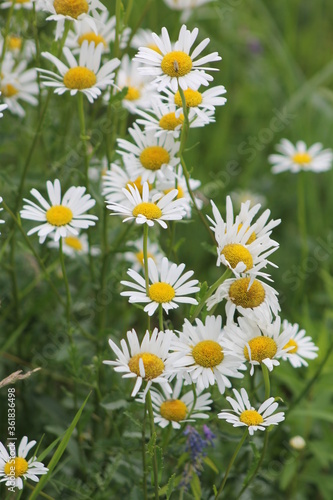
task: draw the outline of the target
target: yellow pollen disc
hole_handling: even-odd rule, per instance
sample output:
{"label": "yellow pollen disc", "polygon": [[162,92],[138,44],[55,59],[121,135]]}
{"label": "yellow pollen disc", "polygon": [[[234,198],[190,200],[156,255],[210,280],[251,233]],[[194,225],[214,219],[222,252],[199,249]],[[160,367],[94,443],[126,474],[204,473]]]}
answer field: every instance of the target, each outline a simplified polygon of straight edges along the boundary
{"label": "yellow pollen disc", "polygon": [[252,269],[253,265],[253,259],[251,254],[247,248],[240,244],[233,243],[225,245],[221,253],[226,259],[229,263],[232,268],[235,268],[239,262],[243,262],[246,266],[246,270]]}
{"label": "yellow pollen disc", "polygon": [[[143,266],[144,262],[144,255],[143,251],[140,251],[135,254],[135,255],[139,263]],[[155,261],[154,257],[153,256],[149,251],[147,254],[147,258],[151,258]]]}
{"label": "yellow pollen disc", "polygon": [[22,3],[20,4],[24,3],[27,3],[31,0],[16,0],[16,3]]}
{"label": "yellow pollen disc", "polygon": [[164,282],[153,283],[149,288],[149,296],[151,300],[156,302],[159,303],[166,303],[171,301],[175,296],[175,291],[173,287],[169,284]]}
{"label": "yellow pollen disc", "polygon": [[160,50],[156,44],[149,44],[148,43],[147,48],[149,48],[160,54],[162,54]]}
{"label": "yellow pollen disc", "polygon": [[0,88],[3,96],[9,98],[15,96],[18,92],[18,90],[11,84],[7,84]]}
{"label": "yellow pollen disc", "polygon": [[89,44],[93,42],[95,43],[95,47],[99,46],[98,45],[98,44],[103,43],[104,47],[107,47],[107,44],[104,38],[100,35],[96,34],[93,32],[89,32],[82,35],[78,38],[78,42],[80,46],[81,46],[84,41],[87,40]]}
{"label": "yellow pollen disc", "polygon": [[196,363],[206,368],[212,368],[218,365],[222,362],[224,358],[224,354],[221,346],[217,342],[210,340],[206,340],[200,342],[193,347],[192,351],[192,355]]}
{"label": "yellow pollen disc", "polygon": [[[202,94],[198,91],[196,91],[191,89],[183,90],[186,104],[187,107],[195,107],[199,106],[202,102]],[[177,106],[182,107],[182,102],[181,97],[179,91],[177,91],[174,96],[174,101]]]}
{"label": "yellow pollen disc", "polygon": [[187,54],[181,51],[172,51],[164,56],[161,64],[161,68],[164,73],[171,77],[176,77],[176,78],[184,76],[190,72],[192,68],[192,61],[191,57]]}
{"label": "yellow pollen disc", "polygon": [[20,50],[22,46],[22,39],[21,37],[13,36],[9,36],[8,39],[8,46],[10,50]]}
{"label": "yellow pollen disc", "polygon": [[[247,245],[251,244],[252,242],[256,240],[256,236],[255,231],[254,233],[253,231],[251,235],[246,242]],[[239,232],[243,225],[241,222],[238,227],[238,229],[237,233]],[[245,231],[248,232],[250,228],[249,228]]]}
{"label": "yellow pollen disc", "polygon": [[82,14],[88,13],[89,9],[89,5],[87,0],[54,0],[53,5],[56,12],[58,14],[71,17],[76,19]]}
{"label": "yellow pollen disc", "polygon": [[73,213],[68,207],[60,205],[56,205],[47,210],[46,215],[47,222],[54,226],[62,226],[68,224],[73,218]]}
{"label": "yellow pollen disc", "polygon": [[284,346],[284,350],[285,349],[289,347],[292,347],[292,349],[289,349],[288,353],[296,353],[298,349],[298,345],[296,341],[292,339]]}
{"label": "yellow pollen disc", "polygon": [[304,164],[309,164],[312,160],[312,158],[308,153],[304,152],[305,153],[295,153],[297,154],[293,155],[292,160],[293,162],[301,165]]}
{"label": "yellow pollen disc", "polygon": [[262,416],[255,410],[246,410],[241,413],[239,418],[241,422],[245,423],[248,426],[256,426],[260,425],[264,421]]}
{"label": "yellow pollen disc", "polygon": [[74,89],[81,90],[93,87],[96,83],[97,79],[95,73],[91,70],[87,68],[78,66],[79,67],[74,67],[69,69],[66,73],[63,78],[63,82],[66,87],[70,89]]}
{"label": "yellow pollen disc", "polygon": [[240,278],[232,283],[229,289],[229,296],[231,301],[237,306],[241,306],[245,308],[252,308],[257,307],[264,302],[265,298],[265,291],[263,286],[258,280],[254,280],[253,283],[249,289],[248,288],[250,282],[250,278]]}
{"label": "yellow pollen disc", "polygon": [[130,101],[134,101],[139,99],[141,97],[141,93],[139,89],[138,88],[129,86],[128,89],[126,96],[123,98]]}
{"label": "yellow pollen disc", "polygon": [[164,370],[164,363],[159,357],[154,354],[150,353],[139,353],[134,356],[129,360],[128,365],[130,371],[134,373],[138,376],[140,376],[139,360],[142,359],[145,371],[145,375],[144,380],[151,380],[156,378],[162,374]]}
{"label": "yellow pollen disc", "polygon": [[66,245],[72,248],[77,251],[81,251],[83,248],[81,241],[76,237],[68,236],[70,237],[66,237],[64,241]]}
{"label": "yellow pollen disc", "polygon": [[[13,476],[13,468],[15,468],[15,478],[21,477],[22,476],[27,472],[28,468],[28,463],[25,459],[20,457],[16,457],[16,458],[11,460],[5,464],[4,468],[4,472],[6,475]],[[15,460],[15,463],[12,462]]]}
{"label": "yellow pollen disc", "polygon": [[179,186],[176,187],[178,188],[172,188],[165,190],[164,191],[165,194],[167,194],[174,189],[177,189],[178,191],[178,193],[176,199],[179,199],[184,197],[184,193],[183,189]]}
{"label": "yellow pollen disc", "polygon": [[[277,351],[277,344],[272,338],[264,336],[259,336],[252,339],[248,342],[251,352],[251,359],[260,363],[266,358],[273,359]],[[247,360],[250,360],[250,358],[247,346],[245,346],[244,351],[244,355]]]}
{"label": "yellow pollen disc", "polygon": [[[126,185],[126,187],[129,191],[128,187],[129,185],[133,187],[136,186],[141,196],[143,192],[143,185],[141,181],[141,176],[138,177],[133,181],[129,181]],[[148,183],[149,190],[153,189],[152,188],[152,184]]]}
{"label": "yellow pollen disc", "polygon": [[159,126],[164,129],[167,130],[175,130],[176,127],[183,124],[184,119],[184,115],[180,114],[179,118],[176,117],[175,112],[171,112],[161,117],[160,121],[159,119]]}
{"label": "yellow pollen disc", "polygon": [[132,212],[133,216],[136,217],[139,215],[142,215],[151,220],[160,218],[162,216],[162,212],[160,208],[154,203],[148,202],[142,202],[135,207]]}
{"label": "yellow pollen disc", "polygon": [[168,151],[164,148],[160,146],[149,146],[142,151],[140,155],[140,161],[144,168],[154,171],[159,170],[163,164],[169,164],[170,158]]}
{"label": "yellow pollen disc", "polygon": [[161,416],[167,420],[172,421],[178,422],[185,419],[187,412],[187,408],[184,402],[178,399],[168,400],[163,402],[160,407],[160,412]]}

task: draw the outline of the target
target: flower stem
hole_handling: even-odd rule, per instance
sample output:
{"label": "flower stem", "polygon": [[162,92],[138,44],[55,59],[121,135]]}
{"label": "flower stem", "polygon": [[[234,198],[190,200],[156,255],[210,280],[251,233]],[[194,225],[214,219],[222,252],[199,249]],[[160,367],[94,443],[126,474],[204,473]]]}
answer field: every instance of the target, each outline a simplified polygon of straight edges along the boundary
{"label": "flower stem", "polygon": [[238,454],[248,435],[248,429],[246,429],[242,437],[233,454],[228,465],[225,473],[224,478],[216,495],[215,498],[216,499],[219,497],[223,490],[229,475],[230,471],[235,460]]}
{"label": "flower stem", "polygon": [[144,224],[143,245],[143,251],[144,265],[145,275],[146,291],[147,297],[149,294],[149,284],[148,263],[148,225]]}
{"label": "flower stem", "polygon": [[163,316],[163,309],[162,304],[159,304],[159,327],[160,331],[164,331]]}
{"label": "flower stem", "polygon": [[147,402],[146,400],[144,407],[144,414],[142,426],[142,452],[143,474],[143,486],[144,500],[147,500],[148,496],[147,491],[147,474],[146,453],[146,428],[147,406]]}
{"label": "flower stem", "polygon": [[64,280],[66,291],[66,316],[68,328],[70,327],[70,321],[71,301],[71,297],[68,279],[65,267],[63,248],[63,242],[62,238],[60,238],[59,245],[59,255],[63,278]]}
{"label": "flower stem", "polygon": [[269,371],[267,367],[264,363],[261,363],[261,365],[263,377],[265,389],[265,399],[268,399],[270,396],[270,386]]}
{"label": "flower stem", "polygon": [[[158,472],[158,467],[156,449],[156,441],[153,444],[153,464],[154,484],[155,500],[159,500]],[[151,438],[155,439],[156,440],[156,435],[154,423],[154,419],[152,403],[151,397],[150,390],[148,390],[146,398],[147,403],[150,422],[150,428]]]}
{"label": "flower stem", "polygon": [[6,51],[7,45],[7,41],[9,33],[10,27],[11,18],[13,13],[16,1],[17,0],[12,0],[12,3],[9,10],[3,35],[3,43],[2,52],[0,58],[0,73],[1,75],[2,66],[4,59]]}

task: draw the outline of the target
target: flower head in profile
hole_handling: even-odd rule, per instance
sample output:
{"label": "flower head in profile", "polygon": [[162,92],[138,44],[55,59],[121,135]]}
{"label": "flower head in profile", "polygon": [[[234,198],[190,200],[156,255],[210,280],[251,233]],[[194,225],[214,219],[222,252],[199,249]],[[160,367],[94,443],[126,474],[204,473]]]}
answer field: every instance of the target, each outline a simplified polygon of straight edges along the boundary
{"label": "flower head in profile", "polygon": [[[143,238],[142,237],[134,241],[129,241],[128,244],[132,249],[132,251],[128,251],[123,254],[123,258],[130,264],[132,269],[137,272],[143,272],[144,268]],[[157,243],[153,242],[148,238],[148,258],[152,259],[158,267],[161,265],[162,259],[165,256],[160,247]]]}
{"label": "flower head in profile", "polygon": [[291,336],[285,348],[289,347],[287,354],[283,358],[284,360],[288,360],[294,368],[298,368],[302,366],[308,366],[306,359],[314,359],[318,356],[318,352],[319,348],[315,345],[310,336],[306,336],[306,332],[303,328],[299,330],[299,326],[297,323],[293,324],[290,323],[285,319],[282,324],[282,330],[285,331],[291,332]]}
{"label": "flower head in profile", "polygon": [[27,199],[23,199],[27,203],[20,212],[21,218],[35,221],[42,223],[27,232],[28,236],[37,232],[40,239],[40,244],[44,242],[47,236],[53,235],[54,241],[59,241],[60,237],[65,238],[72,235],[77,236],[80,229],[86,229],[90,226],[93,226],[98,218],[94,215],[86,214],[87,211],[94,206],[96,202],[89,194],[85,194],[86,187],[70,187],[62,197],[60,181],[56,179],[53,184],[50,180],[46,183],[50,203],[35,189],[31,189],[31,193],[34,197],[39,202],[40,206]]}
{"label": "flower head in profile", "polygon": [[144,65],[139,69],[142,74],[155,77],[153,82],[157,84],[158,91],[170,87],[174,92],[178,90],[178,84],[184,91],[188,88],[197,88],[201,85],[207,86],[214,78],[205,71],[216,71],[216,68],[205,67],[207,63],[221,60],[221,57],[215,52],[202,57],[197,58],[210,42],[209,37],[202,41],[197,47],[192,50],[193,45],[199,33],[198,27],[191,32],[184,24],[180,30],[178,39],[175,44],[171,44],[168,31],[164,26],[160,37],[156,33],[152,33],[152,44],[156,45],[158,49],[146,47],[140,47],[138,54],[134,57]]}
{"label": "flower head in profile", "polygon": [[7,487],[13,486],[21,490],[23,487],[23,479],[30,479],[35,482],[39,481],[38,475],[42,475],[47,474],[48,470],[43,463],[37,461],[35,456],[33,456],[27,461],[27,456],[32,447],[36,445],[36,441],[32,441],[28,442],[28,439],[25,435],[21,440],[17,450],[15,445],[12,441],[8,446],[9,454],[4,445],[0,441],[0,482],[5,482]]}
{"label": "flower head in profile", "polygon": [[172,392],[168,379],[173,369],[169,355],[170,346],[173,335],[173,331],[159,332],[156,327],[151,334],[147,330],[140,345],[136,331],[133,329],[127,332],[128,346],[124,338],[121,342],[121,349],[109,338],[109,345],[117,357],[116,361],[103,360],[103,363],[113,366],[116,372],[124,373],[123,378],[136,378],[135,385],[131,395],[136,396],[144,382],[147,382],[143,394],[144,400],[147,392],[153,383],[158,384],[168,392]]}
{"label": "flower head in profile", "polygon": [[71,21],[77,23],[84,20],[91,28],[97,34],[97,28],[95,19],[98,15],[98,11],[107,9],[99,0],[42,0],[43,4],[43,10],[52,14],[45,20],[49,21],[53,20],[57,22],[56,31],[56,40],[63,34],[65,20]]}
{"label": "flower head in profile", "polygon": [[307,171],[312,171],[317,173],[326,171],[332,168],[333,154],[332,149],[323,149],[322,143],[316,143],[308,148],[304,141],[298,141],[295,146],[288,139],[282,139],[280,143],[275,147],[280,154],[273,154],[269,156],[269,161],[273,166],[271,171],[275,174],[289,170],[291,173],[297,173],[302,170]]}
{"label": "flower head in profile", "polygon": [[[156,390],[151,390],[151,394],[153,409],[155,423],[161,427],[164,428],[171,424],[174,429],[179,429],[182,422],[190,422],[196,419],[208,419],[209,417],[208,413],[203,413],[211,410],[209,405],[213,402],[210,393],[206,393],[202,394],[198,393],[196,399],[192,390],[181,396],[182,380],[178,379],[172,393],[169,393],[165,391],[161,392]],[[142,402],[142,397],[140,397],[136,400]]]}
{"label": "flower head in profile", "polygon": [[185,215],[185,208],[183,199],[177,199],[178,192],[175,188],[165,195],[157,193],[150,198],[149,185],[145,181],[141,195],[136,185],[133,186],[129,184],[128,187],[123,189],[124,198],[127,198],[127,205],[113,202],[107,205],[108,209],[115,213],[111,215],[120,215],[125,216],[124,222],[134,219],[137,224],[146,224],[153,227],[156,221],[162,228],[166,229],[167,225],[165,221],[172,220],[181,220]]}
{"label": "flower head in profile", "polygon": [[132,291],[127,291],[121,292],[121,296],[129,296],[129,303],[146,303],[144,310],[149,316],[153,315],[157,308],[161,305],[165,312],[179,307],[179,303],[187,303],[196,305],[198,303],[196,299],[187,296],[199,292],[199,287],[197,286],[198,280],[189,280],[195,272],[191,271],[182,274],[185,268],[185,264],[176,265],[178,264],[169,263],[168,259],[164,257],[159,271],[153,259],[148,258],[149,288],[147,294],[146,285],[144,278],[132,269],[128,269],[128,274],[135,282],[125,281],[121,281],[122,284],[133,289]]}
{"label": "flower head in profile", "polygon": [[172,344],[172,348],[174,352],[171,356],[174,360],[174,364],[180,371],[179,376],[185,379],[185,383],[196,383],[199,392],[216,383],[221,394],[225,392],[226,387],[231,388],[231,383],[228,377],[242,378],[244,375],[237,370],[246,369],[239,358],[224,350],[224,333],[222,329],[222,320],[221,316],[207,316],[204,324],[197,318],[196,325],[192,325],[186,318],[185,320],[182,331],[178,332],[179,338],[175,338]]}
{"label": "flower head in profile", "polygon": [[94,43],[88,44],[87,39],[81,44],[79,62],[75,58],[68,47],[64,47],[63,52],[67,60],[69,66],[67,66],[52,54],[48,52],[43,52],[42,55],[56,66],[60,74],[44,69],[37,69],[41,73],[41,77],[45,86],[55,88],[55,93],[61,95],[68,91],[73,96],[82,91],[91,103],[100,96],[102,91],[109,85],[113,84],[115,75],[114,71],[120,62],[117,58],[112,59],[100,67],[102,49],[103,45],[99,44],[96,48]]}
{"label": "flower head in profile", "polygon": [[218,418],[223,419],[230,423],[235,427],[248,427],[249,434],[253,435],[255,431],[259,430],[264,431],[271,425],[277,425],[285,419],[284,412],[273,413],[278,409],[278,404],[273,396],[264,401],[257,410],[251,405],[246,389],[242,388],[239,393],[235,388],[233,391],[235,398],[229,397],[226,398],[232,407],[232,410],[223,410],[218,414]]}
{"label": "flower head in profile", "polygon": [[[36,70],[32,68],[27,70],[27,60],[22,61],[16,65],[14,58],[10,55],[4,59],[2,66],[1,73],[0,90],[6,106],[10,112],[21,117],[25,117],[25,111],[19,101],[23,101],[33,105],[37,105],[38,101],[36,97],[38,93],[37,76]],[[0,109],[5,109],[2,105]]]}
{"label": "flower head in profile", "polygon": [[[62,241],[62,250],[64,254],[72,258],[75,258],[79,255],[89,255],[89,248],[88,235],[85,233],[76,236],[70,235],[61,239]],[[59,249],[60,240],[57,242],[53,240],[48,242],[47,247],[55,249]],[[97,247],[93,246],[90,249],[90,254],[93,256],[99,255],[101,250]]]}

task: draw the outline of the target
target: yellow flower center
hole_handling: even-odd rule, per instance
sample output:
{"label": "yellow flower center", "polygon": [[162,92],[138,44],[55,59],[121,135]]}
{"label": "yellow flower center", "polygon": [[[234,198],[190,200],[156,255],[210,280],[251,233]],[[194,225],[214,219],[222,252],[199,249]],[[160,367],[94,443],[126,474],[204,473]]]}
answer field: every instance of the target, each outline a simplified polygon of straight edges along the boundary
{"label": "yellow flower center", "polygon": [[[277,351],[277,344],[272,338],[264,336],[259,336],[252,339],[248,342],[250,348],[251,354],[251,359],[260,363],[266,358],[273,359]],[[244,355],[247,360],[250,360],[250,358],[247,346],[245,346],[244,351]]]}
{"label": "yellow flower center", "polygon": [[308,164],[312,161],[312,157],[306,152],[302,153],[300,152],[293,155],[292,160],[295,163],[300,164],[298,165]]}
{"label": "yellow flower center", "polygon": [[96,34],[93,32],[89,32],[82,35],[78,38],[78,42],[80,46],[81,46],[84,41],[87,40],[89,44],[93,42],[95,43],[95,47],[96,47],[101,43],[103,43],[104,47],[107,47],[107,44],[104,38],[100,35]]}
{"label": "yellow flower center", "polygon": [[15,478],[21,477],[22,476],[27,472],[28,468],[28,463],[25,459],[20,457],[16,457],[14,460],[14,458],[5,464],[4,468],[4,472],[5,474],[13,477],[13,468],[15,468]]}
{"label": "yellow flower center", "polygon": [[155,171],[160,169],[163,164],[169,164],[170,158],[168,151],[164,148],[160,146],[149,146],[142,151],[140,155],[140,161],[144,168]]}
{"label": "yellow flower center", "polygon": [[[252,242],[256,240],[256,236],[255,232],[252,232],[251,236],[248,239],[246,243],[248,245],[252,243]],[[238,229],[237,233],[239,232],[243,225],[241,222],[238,227]],[[249,228],[245,231],[248,232],[250,228]]]}
{"label": "yellow flower center", "polygon": [[287,352],[290,353],[296,353],[298,349],[298,345],[296,341],[292,339],[284,346],[284,350],[285,349],[289,347],[293,347]]}
{"label": "yellow flower center", "polygon": [[67,88],[80,90],[93,87],[96,83],[97,79],[95,73],[91,70],[85,67],[74,67],[69,69],[64,76],[63,79],[64,84]]}
{"label": "yellow flower center", "polygon": [[187,408],[184,402],[178,399],[168,400],[163,402],[160,407],[160,412],[161,416],[167,420],[172,421],[178,422],[185,419],[187,412]]}
{"label": "yellow flower center", "polygon": [[16,3],[27,3],[31,0],[16,0]]}
{"label": "yellow flower center", "polygon": [[161,68],[164,73],[171,77],[176,77],[176,78],[184,76],[190,72],[192,68],[192,61],[191,57],[187,54],[181,51],[172,51],[164,56],[161,64]]}
{"label": "yellow flower center", "polygon": [[238,263],[243,262],[246,266],[246,270],[252,269],[253,265],[253,259],[251,254],[247,248],[240,244],[234,243],[225,245],[221,253],[226,259],[229,263],[232,268],[236,267]]}
{"label": "yellow flower center", "polygon": [[[128,186],[136,187],[141,195],[142,195],[143,189],[143,185],[141,181],[141,176],[137,177],[134,181],[129,181],[126,185],[126,187],[129,191]],[[152,184],[148,183],[149,190],[153,189],[152,188]]]}
{"label": "yellow flower center", "polygon": [[11,84],[7,84],[0,88],[3,96],[9,98],[16,95],[18,92],[18,90]]}
{"label": "yellow flower center", "polygon": [[70,247],[77,251],[81,251],[83,248],[81,241],[77,237],[69,236],[64,239],[65,244]]}
{"label": "yellow flower center", "polygon": [[[144,260],[144,255],[143,251],[140,251],[135,254],[135,255],[139,263],[143,266]],[[153,256],[150,252],[147,252],[147,258],[151,258],[155,261],[154,257]]]}
{"label": "yellow flower center", "polygon": [[159,126],[164,129],[167,130],[175,130],[176,127],[183,124],[184,119],[184,115],[182,114],[181,114],[178,119],[175,114],[175,112],[170,112],[161,117],[159,121]]}
{"label": "yellow flower center", "polygon": [[169,284],[164,282],[153,283],[149,288],[149,296],[151,300],[156,302],[159,303],[166,303],[171,301],[175,296],[175,291],[173,287]]}
{"label": "yellow flower center", "polygon": [[245,423],[248,426],[256,426],[260,425],[264,421],[262,416],[255,410],[246,410],[241,413],[239,418],[241,422]]}
{"label": "yellow flower center", "polygon": [[160,218],[162,216],[162,212],[160,208],[154,203],[150,202],[142,202],[135,207],[132,212],[133,216],[136,217],[139,215],[142,215],[151,220]]}
{"label": "yellow flower center", "polygon": [[58,14],[71,17],[76,19],[82,14],[88,13],[89,9],[89,5],[87,0],[54,0],[53,5],[56,12]]}
{"label": "yellow flower center", "polygon": [[184,193],[183,189],[179,186],[176,187],[178,188],[172,188],[164,190],[164,193],[167,194],[174,189],[177,189],[178,191],[178,193],[176,199],[179,199],[184,197]]}
{"label": "yellow flower center", "polygon": [[62,226],[68,224],[73,218],[73,213],[68,207],[60,205],[56,205],[48,209],[46,213],[46,218],[49,223],[54,226]]}
{"label": "yellow flower center", "polygon": [[128,364],[130,371],[134,373],[138,376],[140,376],[139,360],[142,359],[145,371],[145,375],[144,380],[151,380],[156,378],[162,374],[164,370],[164,363],[159,357],[154,354],[150,353],[139,353],[134,356],[129,360]]}
{"label": "yellow flower center", "polygon": [[206,368],[212,368],[218,365],[222,362],[224,358],[224,354],[221,346],[215,341],[210,340],[206,340],[200,342],[193,347],[192,351],[192,355],[194,359],[197,364]]}
{"label": "yellow flower center", "polygon": [[11,50],[20,50],[22,46],[22,39],[21,37],[13,36],[9,36],[8,39],[8,48]]}
{"label": "yellow flower center", "polygon": [[147,48],[149,48],[160,54],[162,54],[160,50],[156,44],[149,44],[148,43]]}
{"label": "yellow flower center", "polygon": [[[199,106],[202,102],[202,94],[198,91],[193,90],[191,89],[183,90],[186,104],[187,107],[195,107]],[[179,91],[177,91],[174,97],[174,101],[177,106],[182,107],[182,102],[181,97]]]}
{"label": "yellow flower center", "polygon": [[130,101],[134,101],[139,99],[141,95],[141,93],[139,89],[138,88],[129,86],[128,89],[127,93],[124,98],[125,99]]}
{"label": "yellow flower center", "polygon": [[231,301],[237,306],[241,306],[245,308],[252,308],[257,307],[264,302],[265,298],[265,291],[263,286],[258,280],[254,280],[250,288],[248,289],[250,278],[240,278],[232,283],[229,289],[229,296]]}

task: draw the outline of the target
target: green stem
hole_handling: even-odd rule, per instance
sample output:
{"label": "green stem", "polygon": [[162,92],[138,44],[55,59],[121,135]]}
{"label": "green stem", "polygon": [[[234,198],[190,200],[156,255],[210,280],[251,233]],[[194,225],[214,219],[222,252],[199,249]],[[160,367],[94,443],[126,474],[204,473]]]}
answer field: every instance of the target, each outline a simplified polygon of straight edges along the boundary
{"label": "green stem", "polygon": [[248,435],[248,429],[246,429],[242,437],[233,454],[228,465],[225,473],[224,478],[216,495],[215,498],[216,499],[219,497],[223,490],[229,475],[230,471],[235,460],[238,454]]}
{"label": "green stem", "polygon": [[298,177],[298,223],[302,241],[302,260],[305,266],[308,253],[307,233],[306,220],[306,214],[305,191],[305,172],[299,172]]}
{"label": "green stem", "polygon": [[115,35],[114,49],[114,53],[115,57],[119,56],[120,39],[121,31],[121,13],[122,1],[120,0],[116,0],[116,10],[115,14],[116,18]]}
{"label": "green stem", "polygon": [[148,297],[149,294],[149,283],[148,262],[148,229],[149,229],[147,224],[144,224],[143,246],[144,267],[145,273],[146,293]]}
{"label": "green stem", "polygon": [[231,276],[231,271],[228,267],[223,274],[208,290],[197,306],[190,318],[190,319],[191,324],[194,320],[199,314],[208,299],[225,280]]}
{"label": "green stem", "polygon": [[70,327],[71,296],[70,291],[68,279],[65,267],[63,248],[63,242],[62,238],[60,238],[59,245],[59,256],[62,272],[63,277],[66,291],[66,316],[68,328]]}
{"label": "green stem", "polygon": [[155,441],[153,445],[153,464],[154,484],[155,500],[159,500],[159,496],[158,473],[158,467],[156,449],[156,435],[154,423],[154,419],[152,403],[151,397],[150,390],[148,390],[146,398],[147,403],[150,422],[150,428],[151,438]]}
{"label": "green stem", "polygon": [[267,367],[264,363],[261,363],[261,365],[263,377],[265,389],[265,399],[267,400],[270,396],[270,386],[269,371]]}
{"label": "green stem", "polygon": [[147,489],[147,473],[146,452],[146,430],[147,408],[147,402],[145,402],[144,409],[144,414],[142,428],[142,451],[143,473],[143,486],[144,500],[147,500],[148,496]]}
{"label": "green stem", "polygon": [[159,304],[159,329],[160,331],[164,331],[163,316],[163,309],[162,304]]}
{"label": "green stem", "polygon": [[0,58],[0,76],[1,74],[2,66],[4,59],[6,51],[7,45],[7,39],[9,34],[11,18],[13,13],[16,1],[17,0],[12,0],[12,3],[9,10],[7,18],[4,32],[3,37],[3,43],[2,52]]}

